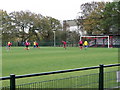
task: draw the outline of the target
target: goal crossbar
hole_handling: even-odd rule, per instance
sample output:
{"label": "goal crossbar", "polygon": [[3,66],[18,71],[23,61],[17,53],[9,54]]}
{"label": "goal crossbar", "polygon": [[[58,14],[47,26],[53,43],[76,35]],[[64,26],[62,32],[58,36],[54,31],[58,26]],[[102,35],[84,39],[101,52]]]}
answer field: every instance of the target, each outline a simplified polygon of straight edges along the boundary
{"label": "goal crossbar", "polygon": [[83,37],[110,37],[108,36],[80,36]]}

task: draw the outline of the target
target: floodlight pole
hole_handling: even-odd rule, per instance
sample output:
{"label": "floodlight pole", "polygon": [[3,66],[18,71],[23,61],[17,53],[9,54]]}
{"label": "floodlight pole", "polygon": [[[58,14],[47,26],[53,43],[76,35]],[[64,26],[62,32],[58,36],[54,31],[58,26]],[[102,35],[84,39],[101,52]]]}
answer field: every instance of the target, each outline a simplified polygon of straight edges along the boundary
{"label": "floodlight pole", "polygon": [[56,37],[55,33],[55,30],[53,30],[54,36],[54,47],[56,46],[56,42],[55,35]]}
{"label": "floodlight pole", "polygon": [[108,49],[109,47],[109,43],[110,39],[109,41],[109,35],[108,38]]}

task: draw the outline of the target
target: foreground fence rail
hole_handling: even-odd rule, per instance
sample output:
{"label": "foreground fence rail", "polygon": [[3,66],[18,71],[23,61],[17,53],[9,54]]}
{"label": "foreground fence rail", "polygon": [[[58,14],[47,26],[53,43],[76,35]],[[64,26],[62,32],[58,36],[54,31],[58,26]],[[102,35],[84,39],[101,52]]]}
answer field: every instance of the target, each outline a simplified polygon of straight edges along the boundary
{"label": "foreground fence rail", "polygon": [[[9,75],[11,76],[5,77],[0,77],[0,80],[10,80],[10,86],[6,87],[0,87],[4,90],[6,89],[4,88],[9,88],[11,90],[16,90],[14,89],[19,88],[21,90],[20,88],[37,88],[35,87],[40,88],[80,88],[82,87],[83,89],[86,84],[93,85],[95,86],[93,87],[100,89],[98,90],[102,90],[106,87],[110,87],[108,86],[112,84],[117,84],[113,82],[116,81],[116,74],[115,76],[116,71],[108,72],[104,72],[104,69],[110,67],[120,66],[120,64],[116,64],[106,65],[100,64],[102,65],[91,67],[82,68],[72,69],[66,70],[54,71],[50,72],[38,73],[34,74],[20,75],[17,76],[13,74]],[[25,78],[39,76],[54,74],[66,73],[68,72],[81,71],[88,70],[92,70],[95,69],[99,69],[99,72],[94,74],[86,75],[82,76],[78,76],[67,78],[53,80],[38,82],[28,83],[26,84],[16,85],[16,80],[20,78]],[[88,82],[83,82],[86,78]],[[70,82],[68,83],[65,85],[66,82]],[[92,82],[89,81],[93,80],[92,81]],[[109,80],[109,85],[108,83]],[[39,87],[36,86],[38,85]],[[54,87],[51,86],[53,85]],[[108,76],[109,74],[109,78]]]}

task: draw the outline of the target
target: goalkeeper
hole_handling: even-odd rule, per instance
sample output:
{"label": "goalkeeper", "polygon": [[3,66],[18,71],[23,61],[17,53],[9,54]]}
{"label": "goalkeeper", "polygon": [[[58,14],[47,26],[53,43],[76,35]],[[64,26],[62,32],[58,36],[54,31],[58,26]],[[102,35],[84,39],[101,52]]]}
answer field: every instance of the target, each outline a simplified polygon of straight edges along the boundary
{"label": "goalkeeper", "polygon": [[88,42],[89,41],[85,40],[83,46],[84,44],[85,50],[88,46]]}

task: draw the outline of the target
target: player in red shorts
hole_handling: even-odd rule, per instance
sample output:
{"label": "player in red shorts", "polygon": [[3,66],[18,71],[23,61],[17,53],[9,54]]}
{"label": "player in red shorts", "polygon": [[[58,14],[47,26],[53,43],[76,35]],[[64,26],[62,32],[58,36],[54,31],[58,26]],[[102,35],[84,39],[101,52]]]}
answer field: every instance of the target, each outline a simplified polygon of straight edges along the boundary
{"label": "player in red shorts", "polygon": [[26,41],[25,43],[26,47],[26,48],[24,49],[29,50],[29,47],[30,43]]}
{"label": "player in red shorts", "polygon": [[8,42],[7,47],[8,45],[8,50],[10,50],[12,43],[10,42]]}
{"label": "player in red shorts", "polygon": [[83,48],[83,42],[82,41],[78,41],[80,42],[78,43],[81,51]]}
{"label": "player in red shorts", "polygon": [[64,49],[65,48],[66,50],[66,44],[68,44],[64,41],[62,41]]}
{"label": "player in red shorts", "polygon": [[36,43],[36,47],[39,48],[40,48],[38,45],[37,41]]}

